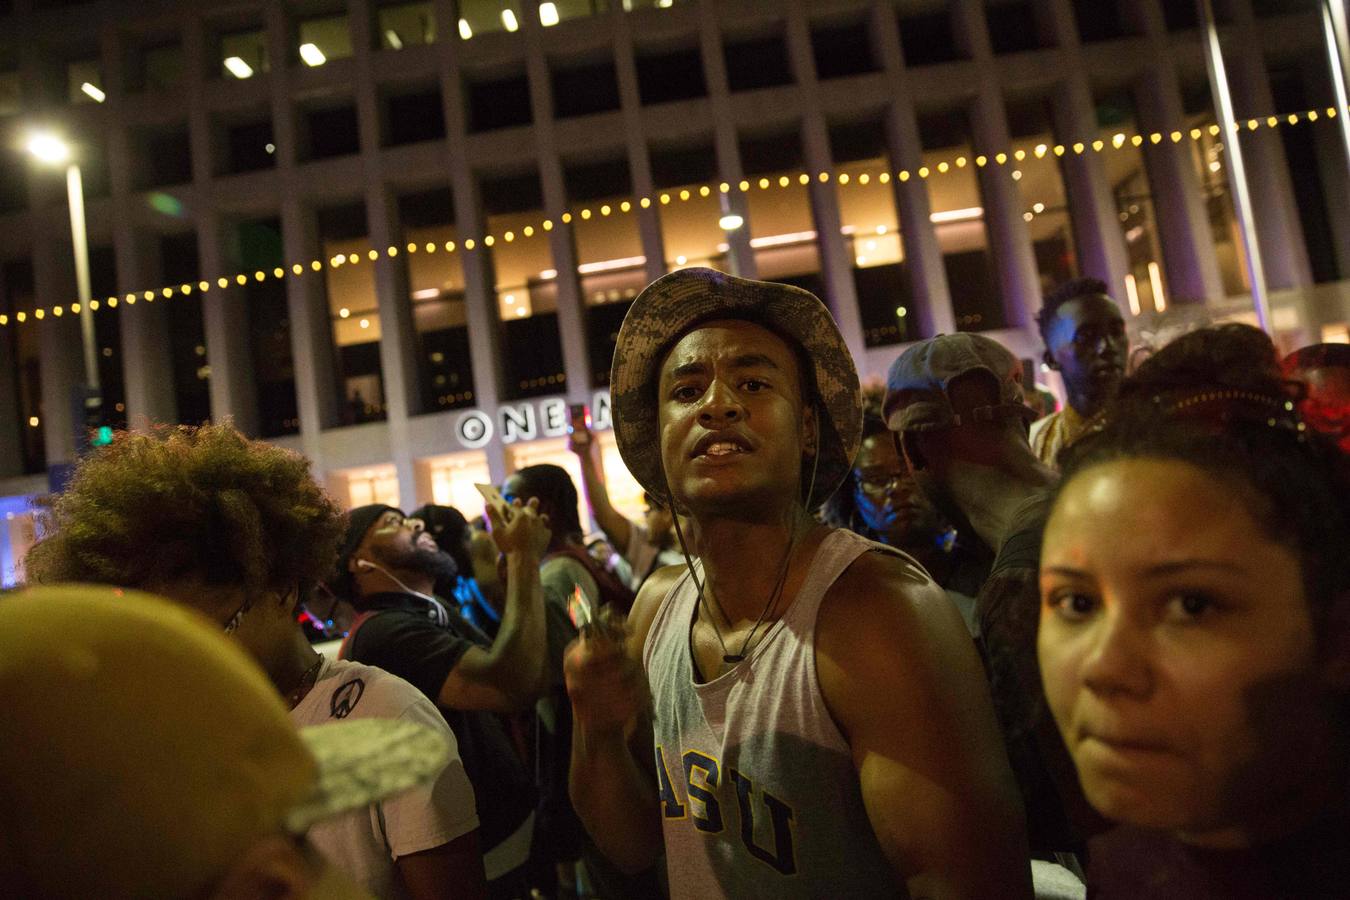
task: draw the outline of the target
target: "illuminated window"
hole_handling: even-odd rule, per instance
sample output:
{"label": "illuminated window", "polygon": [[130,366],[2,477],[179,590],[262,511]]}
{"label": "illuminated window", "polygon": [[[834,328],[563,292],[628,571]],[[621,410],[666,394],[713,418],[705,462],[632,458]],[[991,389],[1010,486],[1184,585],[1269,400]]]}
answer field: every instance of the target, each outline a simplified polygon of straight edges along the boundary
{"label": "illuminated window", "polygon": [[568,20],[602,15],[608,12],[611,5],[616,5],[622,0],[615,0],[614,4],[607,0],[545,0],[539,4],[539,22],[546,28]]}
{"label": "illuminated window", "polygon": [[798,176],[803,170],[799,135],[794,131],[741,140],[740,151],[746,180],[750,183],[746,198],[750,232],[750,243],[754,253],[758,275],[762,279],[794,284],[822,297],[823,284],[820,278],[820,258],[808,187],[800,183]]}
{"label": "illuminated window", "polygon": [[[479,251],[490,254],[498,313],[503,329],[506,351],[504,358],[504,396],[511,399],[561,393],[566,388],[557,316],[557,295],[556,268],[547,237],[541,233],[545,217],[538,176],[532,173],[484,182],[481,191],[486,215],[486,232],[494,238],[491,246],[480,246]],[[527,226],[535,232],[532,238],[523,237]]]}
{"label": "illuminated window", "polygon": [[295,58],[310,67],[316,67],[332,60],[350,57],[353,51],[347,16],[342,14],[304,20],[298,23],[296,45],[294,49]]}
{"label": "illuminated window", "polygon": [[357,203],[321,210],[318,214],[318,229],[324,265],[323,274],[332,325],[332,337],[340,378],[340,421],[344,424],[383,420],[385,416],[382,372],[379,350],[381,330],[374,267],[366,255],[370,247],[364,203]]}
{"label": "illuminated window", "polygon": [[[927,181],[930,201],[930,213],[942,253],[957,328],[966,332],[1005,328],[1005,316],[1001,300],[1002,295],[989,245],[982,194],[975,169],[969,164],[956,168],[955,159],[974,159],[967,112],[963,108],[920,117],[919,124],[923,148],[922,169],[915,173]],[[1013,177],[1012,166],[995,169],[995,177]],[[947,171],[939,172],[939,165],[947,163]]]}
{"label": "illuminated window", "polygon": [[[1200,185],[1214,244],[1225,294],[1230,296],[1249,292],[1244,248],[1227,175],[1227,158],[1222,137],[1210,134],[1209,128],[1218,121],[1213,112],[1208,83],[1194,83],[1183,91],[1186,114],[1183,130],[1193,167]],[[1201,132],[1199,139],[1192,141],[1190,131],[1198,128]]]}
{"label": "illuminated window", "polygon": [[[1140,133],[1132,99],[1127,91],[1119,91],[1097,98],[1098,139],[1103,140],[1104,150],[1102,155],[1126,246],[1128,269],[1125,288],[1127,301],[1131,310],[1149,311],[1166,309],[1167,284],[1150,182],[1143,152],[1131,139]],[[1155,296],[1161,290],[1162,297]]]}
{"label": "illuminated window", "polygon": [[340,502],[345,500],[345,506],[350,509],[373,504],[381,504],[398,508],[400,503],[399,486],[396,468],[391,464],[331,472],[329,481],[345,487],[345,491],[340,488],[335,492]]}
{"label": "illuminated window", "polygon": [[836,173],[849,176],[846,183],[835,180],[842,227],[853,264],[853,274],[866,347],[891,345],[917,339],[918,316],[914,315],[911,286],[895,204],[894,185],[879,178],[880,173],[892,171],[882,126],[878,121],[832,127],[830,134]]}
{"label": "illuminated window", "polygon": [[221,35],[219,39],[221,70],[222,77],[229,79],[248,79],[270,70],[270,64],[265,31],[258,28]]}
{"label": "illuminated window", "polygon": [[1017,165],[1024,174],[1018,183],[1025,208],[1020,211],[1031,237],[1042,295],[1078,275],[1078,264],[1073,237],[1073,228],[1062,172],[1063,158],[1052,153],[1056,140],[1048,101],[1042,97],[1016,102],[1009,101],[1007,108],[1013,150],[1025,152],[1025,159]]}
{"label": "illuminated window", "polygon": [[[578,281],[585,308],[588,347],[592,386],[599,387],[608,383],[615,338],[632,299],[646,284],[646,261],[637,225],[637,209],[631,203],[631,185],[627,163],[621,159],[570,167],[565,172],[568,201],[575,217],[572,223],[578,267]],[[590,215],[582,217],[578,212],[586,209]]]}
{"label": "illuminated window", "polygon": [[476,405],[464,296],[463,251],[459,230],[454,225],[452,196],[449,189],[434,189],[398,197],[398,209],[404,246],[417,246],[415,253],[402,252],[397,258],[407,269],[414,324],[419,343],[423,413]]}
{"label": "illuminated window", "polygon": [[101,103],[106,100],[100,66],[97,59],[73,61],[67,64],[67,101],[73,104]]}
{"label": "illuminated window", "polygon": [[514,0],[459,0],[458,7],[460,16],[458,26],[461,39],[468,40],[480,35],[493,32],[519,32],[521,20],[521,6]]}
{"label": "illuminated window", "polygon": [[480,451],[453,454],[419,461],[429,467],[433,504],[456,507],[469,521],[483,514],[484,504],[483,498],[474,485],[492,482],[486,455]]}
{"label": "illuminated window", "polygon": [[432,44],[436,38],[436,24],[433,5],[429,2],[411,2],[379,7],[377,14],[378,46],[383,49],[401,50],[409,46]]}

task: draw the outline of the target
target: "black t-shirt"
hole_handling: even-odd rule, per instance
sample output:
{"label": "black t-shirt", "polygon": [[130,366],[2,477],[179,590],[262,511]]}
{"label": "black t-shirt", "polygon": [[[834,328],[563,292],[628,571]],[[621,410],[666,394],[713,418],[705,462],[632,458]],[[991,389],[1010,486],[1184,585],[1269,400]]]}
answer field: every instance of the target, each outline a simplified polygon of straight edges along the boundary
{"label": "black t-shirt", "polygon": [[426,615],[426,602],[407,594],[385,593],[363,598],[360,611],[371,613],[354,629],[343,656],[400,676],[423,692],[441,711],[456,737],[467,775],[474,789],[480,823],[481,845],[486,852],[516,831],[535,807],[536,794],[532,779],[512,740],[505,719],[491,712],[456,710],[439,705],[438,696],[446,678],[469,648],[491,646],[487,638],[451,608],[448,625],[442,628]]}
{"label": "black t-shirt", "polygon": [[1307,898],[1350,898],[1350,817],[1343,811],[1291,837],[1253,848],[1237,850],[1213,850],[1186,845],[1163,832],[1123,826],[1093,840],[1087,876],[1089,897],[1105,900],[1171,900],[1291,900]]}

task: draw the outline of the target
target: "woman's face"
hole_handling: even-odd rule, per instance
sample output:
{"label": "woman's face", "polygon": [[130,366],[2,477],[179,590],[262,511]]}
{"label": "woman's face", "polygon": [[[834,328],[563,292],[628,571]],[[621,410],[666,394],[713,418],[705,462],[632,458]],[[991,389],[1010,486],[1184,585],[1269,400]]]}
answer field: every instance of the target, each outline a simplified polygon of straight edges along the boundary
{"label": "woman's face", "polygon": [[1046,695],[1090,803],[1108,818],[1136,825],[1169,829],[1197,842],[1243,843],[1253,823],[1275,815],[1307,789],[1309,765],[1329,743],[1326,697],[1317,670],[1313,628],[1295,555],[1266,537],[1233,487],[1184,462],[1137,459],[1100,464],[1081,473],[1065,486],[1047,525],[1040,572],[1042,601],[1038,649]]}
{"label": "woman's face", "polygon": [[870,530],[886,537],[889,544],[898,546],[928,543],[942,529],[939,517],[909,474],[890,433],[868,436],[863,441],[856,459],[854,473],[855,479],[854,498],[860,519]]}

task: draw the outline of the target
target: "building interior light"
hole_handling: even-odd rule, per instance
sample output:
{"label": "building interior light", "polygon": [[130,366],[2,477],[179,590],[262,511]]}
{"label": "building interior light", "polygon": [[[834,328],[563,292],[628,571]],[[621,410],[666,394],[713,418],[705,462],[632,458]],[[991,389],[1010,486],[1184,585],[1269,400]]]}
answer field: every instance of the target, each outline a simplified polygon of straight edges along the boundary
{"label": "building interior light", "polygon": [[264,148],[266,153],[270,155],[275,153],[276,148],[274,143],[268,142]]}
{"label": "building interior light", "polygon": [[362,318],[359,323],[359,327],[363,329],[368,329],[370,324],[369,319],[365,318]]}
{"label": "building interior light", "polygon": [[1133,315],[1138,316],[1141,312],[1141,307],[1136,280],[1133,274],[1127,273],[1124,277],[1126,292],[1130,310]]}
{"label": "building interior light", "polygon": [[905,318],[907,315],[907,311],[906,307],[901,306],[896,308],[896,316],[899,318]]}
{"label": "building interior light", "polygon": [[461,17],[458,21],[458,28],[460,36],[462,40],[470,40],[473,36],[473,31],[468,21]]}
{"label": "building interior light", "polygon": [[514,294],[506,294],[503,298],[504,302],[508,305],[515,305],[516,301]]}
{"label": "building interior light", "polygon": [[813,229],[804,231],[757,237],[750,240],[750,246],[755,249],[803,243],[815,240],[817,235]]}
{"label": "building interior light", "polygon": [[558,24],[560,20],[557,5],[553,2],[542,2],[539,6],[539,16],[541,23],[544,27],[550,27]]}
{"label": "building interior light", "polygon": [[40,419],[36,416],[31,416],[28,421],[29,426],[35,428],[40,425]]}
{"label": "building interior light", "polygon": [[506,31],[511,32],[516,32],[520,26],[513,10],[509,9],[503,9],[501,13],[501,20]]}
{"label": "building interior light", "polygon": [[403,49],[403,43],[398,33],[392,29],[386,29],[384,33],[387,42],[392,49],[399,50]]}
{"label": "building interior light", "polygon": [[1045,210],[1045,204],[1041,202],[1037,202],[1033,204],[1032,211],[1037,214],[1042,214]]}
{"label": "building interior light", "polygon": [[339,310],[339,318],[345,319],[349,317],[351,313],[349,308],[344,307]]}
{"label": "building interior light", "polygon": [[538,277],[542,280],[551,280],[557,278],[557,273],[556,269],[550,268],[541,271]]}
{"label": "building interior light", "polygon": [[673,4],[673,0],[658,0],[657,4],[658,8],[670,8]]}
{"label": "building interior light", "polygon": [[677,265],[682,266],[687,264],[687,256],[683,255],[678,255],[674,258]]}
{"label": "building interior light", "polygon": [[422,300],[435,299],[440,296],[440,291],[435,288],[427,288],[412,292],[411,297],[415,300]]}
{"label": "building interior light", "polygon": [[983,217],[983,207],[968,207],[931,213],[930,220],[936,224],[940,224],[976,220]]}
{"label": "building interior light", "polygon": [[90,82],[84,82],[81,86],[81,91],[86,95],[98,103],[103,103],[106,98],[105,92]]}
{"label": "building interior light", "polygon": [[1160,313],[1165,311],[1167,307],[1167,303],[1164,294],[1160,267],[1156,261],[1150,261],[1148,264],[1148,270],[1151,286],[1153,291],[1155,308]]}
{"label": "building interior light", "polygon": [[577,267],[579,274],[587,275],[610,271],[634,268],[644,265],[647,257],[640,255],[635,256],[595,262],[582,264]]}
{"label": "building interior light", "polygon": [[517,317],[524,317],[529,313],[525,307],[521,306],[516,309],[516,313]]}
{"label": "building interior light", "polygon": [[733,213],[725,215],[720,218],[718,223],[720,228],[725,231],[732,231],[738,229],[743,226],[744,220],[742,216]]}
{"label": "building interior light", "polygon": [[237,56],[232,56],[224,59],[223,63],[227,70],[238,79],[247,79],[253,76],[254,72],[253,68],[241,58]]}
{"label": "building interior light", "polygon": [[300,45],[299,50],[299,55],[304,63],[311,67],[317,67],[323,65],[326,61],[326,57],[320,49],[313,43],[305,43]]}

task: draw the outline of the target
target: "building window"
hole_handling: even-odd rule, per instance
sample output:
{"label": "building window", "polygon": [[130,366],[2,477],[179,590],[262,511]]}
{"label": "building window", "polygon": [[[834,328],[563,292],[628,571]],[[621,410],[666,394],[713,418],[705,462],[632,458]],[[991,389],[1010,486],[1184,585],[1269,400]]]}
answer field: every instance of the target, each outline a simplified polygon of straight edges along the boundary
{"label": "building window", "polygon": [[641,100],[644,105],[649,105],[705,97],[707,90],[700,51],[695,47],[680,50],[639,53],[636,59],[636,64]]}
{"label": "building window", "polygon": [[270,65],[265,31],[257,28],[220,35],[220,55],[222,77],[229,79],[247,79],[269,71]]}
{"label": "building window", "polygon": [[[127,428],[124,379],[120,330],[121,316],[117,311],[100,311],[94,317],[97,367],[99,375],[102,400],[103,423],[121,429]],[[118,287],[114,247],[109,246],[90,247],[89,254],[91,295],[97,298],[116,294]]]}
{"label": "building window", "polygon": [[341,503],[345,493],[345,506],[349,509],[372,504],[382,504],[397,508],[400,504],[400,493],[397,471],[393,465],[380,465],[356,469],[335,471],[329,475],[336,484],[336,493]]}
{"label": "building window", "polygon": [[340,14],[303,20],[298,23],[295,59],[310,67],[320,66],[332,60],[350,57],[353,51],[347,16]]}
{"label": "building window", "polygon": [[1064,184],[1061,159],[1052,152],[1056,142],[1048,98],[1040,97],[1020,101],[1010,101],[1007,106],[1009,128],[1014,156],[1020,151],[1024,156],[1021,167],[1025,175],[1018,184],[1025,207],[1021,213],[1032,241],[1042,295],[1076,276],[1079,270],[1074,241],[1070,209]]}
{"label": "building window", "polygon": [[1047,30],[1037,14],[1035,5],[1029,0],[988,0],[986,8],[986,20],[992,49],[995,54],[1008,54],[1032,51],[1053,45],[1053,41],[1045,39]]}
{"label": "building window", "polygon": [[348,99],[301,108],[301,139],[298,156],[303,162],[356,154],[360,152],[358,114],[355,104]]}
{"label": "building window", "polygon": [[517,399],[565,392],[566,386],[557,316],[557,273],[547,234],[543,234],[543,199],[538,177],[531,173],[485,181],[480,188],[486,217],[486,233],[494,238],[489,247],[485,236],[479,251],[490,255],[499,318],[502,323],[504,342],[504,398]]}
{"label": "building window", "polygon": [[718,223],[724,212],[725,196],[719,191],[716,156],[711,144],[652,151],[651,157],[652,176],[657,190],[652,200],[658,211],[668,270],[691,266],[707,266],[723,270],[727,269],[725,235]]}
{"label": "building window", "polygon": [[812,50],[817,77],[822,80],[863,74],[878,70],[866,21],[843,24],[818,24],[811,29]]}
{"label": "building window", "polygon": [[458,509],[471,520],[483,509],[484,501],[474,484],[492,482],[486,454],[480,451],[460,453],[420,460],[419,464],[429,467],[433,503]]}
{"label": "building window", "polygon": [[1197,5],[1189,0],[1161,0],[1161,4],[1165,25],[1168,31],[1178,31],[1199,28],[1199,23]]}
{"label": "building window", "polygon": [[[853,278],[867,347],[886,346],[919,338],[903,244],[890,173],[892,169],[881,122],[865,122],[835,126],[830,130],[831,149],[837,177],[835,181],[842,229],[853,261]],[[889,173],[883,181],[880,173]]]}
{"label": "building window", "polygon": [[1117,0],[1072,0],[1080,38],[1084,43],[1088,43],[1119,39],[1129,36],[1130,31],[1123,17]]}
{"label": "building window", "polygon": [[1229,296],[1246,293],[1250,290],[1245,260],[1246,256],[1227,176],[1227,157],[1221,136],[1211,135],[1210,128],[1218,123],[1212,109],[1208,84],[1196,83],[1183,90],[1186,116],[1183,129],[1189,136],[1197,128],[1200,132],[1199,140],[1188,140],[1191,161],[1200,185],[1217,257],[1225,294]]}
{"label": "building window", "polygon": [[646,259],[636,221],[637,209],[631,199],[631,181],[626,160],[617,159],[568,168],[564,173],[569,206],[574,216],[572,227],[578,267],[577,276],[584,305],[592,388],[607,385],[617,331],[632,300],[646,284]]}
{"label": "building window", "polygon": [[133,186],[139,190],[190,183],[192,179],[192,159],[189,132],[186,124],[178,125],[146,127],[133,132]]}
{"label": "building window", "polygon": [[543,0],[539,5],[538,13],[540,24],[546,28],[554,26],[565,20],[598,16],[608,12],[612,4],[607,0]]}
{"label": "building window", "polygon": [[[196,426],[211,418],[210,382],[211,372],[207,352],[201,303],[194,301],[167,302],[171,365],[173,373],[175,402],[179,423]],[[197,235],[191,231],[160,237],[159,244],[161,273],[167,284],[193,283],[201,277]]]}
{"label": "building window", "polygon": [[800,137],[795,130],[741,140],[740,151],[745,178],[738,188],[744,187],[750,237],[758,276],[762,279],[794,284],[820,296],[823,292],[818,244],[808,187],[800,182],[803,170]]}
{"label": "building window", "polygon": [[[300,432],[286,285],[283,279],[268,279],[262,282],[251,281],[243,289],[246,301],[258,414],[259,433],[266,438]],[[242,271],[270,271],[285,264],[280,222],[277,218],[241,222],[234,231],[236,246],[232,255],[238,259]]]}
{"label": "building window", "polygon": [[413,2],[382,6],[377,11],[378,46],[382,49],[400,50],[410,46],[432,44],[436,38],[436,23],[433,5],[429,2]]}
{"label": "building window", "polygon": [[217,123],[219,157],[216,162],[216,174],[233,174],[272,168],[276,165],[276,151],[270,114],[264,112],[242,119],[231,117]]}
{"label": "building window", "polygon": [[554,109],[556,118],[566,118],[616,110],[621,108],[617,76],[612,58],[597,63],[554,69],[551,74]]}
{"label": "building window", "polygon": [[453,197],[448,187],[398,196],[397,205],[405,252],[398,257],[406,264],[414,326],[419,342],[422,397],[422,410],[428,412],[474,406],[475,397],[470,344],[465,305],[463,259],[464,250],[453,216]]}
{"label": "building window", "polygon": [[724,55],[729,89],[734,92],[753,90],[791,84],[794,80],[782,34],[769,36],[724,44]]}
{"label": "building window", "polygon": [[476,35],[492,32],[516,32],[520,29],[521,15],[520,5],[513,0],[458,0],[459,14],[458,27],[460,39],[470,40]]}
{"label": "building window", "polygon": [[1131,138],[1139,132],[1134,106],[1128,91],[1119,91],[1097,98],[1098,138],[1111,148],[1103,155],[1126,246],[1128,267],[1125,289],[1130,311],[1162,311],[1166,308],[1168,293],[1150,181],[1143,153]]}
{"label": "building window", "polygon": [[395,146],[426,141],[444,140],[446,134],[443,105],[439,87],[435,84],[409,88],[387,94],[384,99],[384,127],[383,146]]}
{"label": "building window", "polygon": [[954,35],[949,11],[945,9],[926,14],[905,17],[900,20],[899,27],[905,64],[910,67],[939,64],[963,59],[964,55],[958,46]]}
{"label": "building window", "polygon": [[[1006,327],[1006,319],[1000,299],[1002,295],[990,249],[985,221],[982,195],[975,169],[969,163],[973,157],[968,114],[964,108],[920,116],[919,125],[923,149],[922,164],[932,172],[937,172],[940,164],[945,163],[951,168],[928,182],[931,216],[942,253],[957,329],[964,331],[981,331]],[[996,177],[1021,177],[1021,169],[999,170]],[[956,158],[968,160],[964,166],[955,166]]]}
{"label": "building window", "polygon": [[184,62],[182,45],[175,41],[144,47],[132,55],[127,71],[129,90],[134,92],[145,91],[163,91],[178,87],[183,82]]}
{"label": "building window", "polygon": [[383,420],[386,416],[379,346],[381,330],[374,266],[367,256],[370,246],[364,202],[356,202],[319,211],[317,215],[319,237],[325,264],[324,275],[332,326],[332,337],[339,370],[340,420],[344,425]]}
{"label": "building window", "polygon": [[469,132],[481,132],[532,124],[533,119],[528,80],[523,73],[509,78],[481,81],[469,81],[467,85]]}
{"label": "building window", "polygon": [[103,103],[106,99],[106,95],[100,65],[97,59],[71,61],[67,65],[67,101],[72,104]]}

